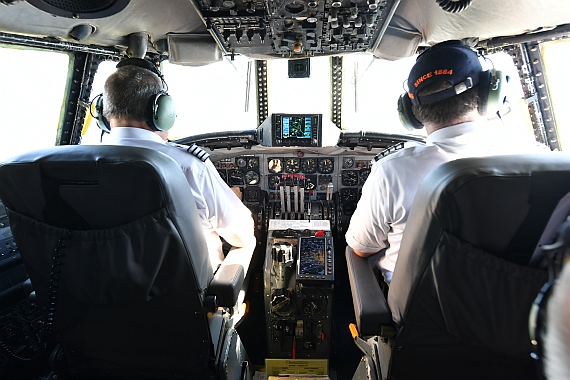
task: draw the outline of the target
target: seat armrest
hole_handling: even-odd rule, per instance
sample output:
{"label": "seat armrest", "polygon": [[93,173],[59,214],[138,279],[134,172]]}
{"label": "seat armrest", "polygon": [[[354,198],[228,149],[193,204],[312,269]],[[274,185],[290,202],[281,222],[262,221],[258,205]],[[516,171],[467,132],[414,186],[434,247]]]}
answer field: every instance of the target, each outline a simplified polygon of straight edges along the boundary
{"label": "seat armrest", "polygon": [[208,296],[216,296],[217,305],[223,307],[233,307],[236,303],[244,282],[244,268],[239,264],[224,264],[223,262],[216,272],[208,288]]}
{"label": "seat armrest", "polygon": [[345,254],[347,262],[348,272],[356,321],[359,332],[362,336],[375,336],[380,334],[381,325],[392,325],[392,319],[391,313],[384,295],[367,259],[356,255],[348,245]]}
{"label": "seat armrest", "polygon": [[216,296],[217,305],[224,307],[231,307],[235,305],[241,290],[245,290],[247,286],[244,282],[247,277],[249,268],[255,247],[255,240],[245,247],[240,248],[235,247],[230,250],[215,274],[208,288],[208,296]]}

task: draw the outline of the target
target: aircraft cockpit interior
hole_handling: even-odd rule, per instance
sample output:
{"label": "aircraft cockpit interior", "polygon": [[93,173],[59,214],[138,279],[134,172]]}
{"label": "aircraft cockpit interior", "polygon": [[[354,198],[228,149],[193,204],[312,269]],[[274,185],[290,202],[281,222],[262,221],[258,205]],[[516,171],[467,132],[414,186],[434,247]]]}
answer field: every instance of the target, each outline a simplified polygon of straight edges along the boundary
{"label": "aircraft cockpit interior", "polygon": [[[545,306],[566,254],[561,232],[542,234],[557,210],[568,215],[570,122],[567,63],[570,58],[570,3],[566,0],[100,0],[96,1],[0,0],[0,105],[0,379],[23,380],[171,378],[209,380],[375,380],[448,379],[536,380],[546,378],[544,348]],[[111,77],[121,67],[129,80],[151,76],[159,90],[129,106],[144,107],[145,116],[132,120],[130,111],[114,114]],[[227,204],[237,205],[252,247],[243,247],[216,232],[217,215],[227,211],[197,200],[196,173],[206,173],[204,197],[222,195]],[[396,158],[430,149],[442,155],[392,172],[392,178],[383,169]],[[444,46],[470,61],[452,68],[447,56],[424,70],[423,59]],[[443,109],[427,123],[415,114],[463,94],[471,98]],[[449,146],[432,135],[449,127],[472,130],[474,138],[451,135]],[[138,89],[125,84],[113,93],[118,104],[136,97]],[[384,229],[356,248],[354,230]],[[220,248],[220,262],[211,266],[208,247],[212,239]],[[384,206],[399,210],[410,207],[380,226]],[[167,146],[192,162],[187,167],[161,148]],[[389,270],[378,266],[389,254],[401,255]],[[131,129],[132,135],[113,141],[115,128]],[[168,128],[157,124],[165,101]],[[145,145],[128,144],[146,132]],[[432,80],[443,88],[419,88]],[[418,180],[411,186],[399,184],[399,179]]]}

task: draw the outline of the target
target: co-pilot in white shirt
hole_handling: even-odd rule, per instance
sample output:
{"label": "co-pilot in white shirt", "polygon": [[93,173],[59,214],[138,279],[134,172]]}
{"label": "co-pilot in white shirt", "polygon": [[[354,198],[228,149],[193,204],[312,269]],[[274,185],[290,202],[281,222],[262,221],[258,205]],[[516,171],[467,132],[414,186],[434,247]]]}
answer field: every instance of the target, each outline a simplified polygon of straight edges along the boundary
{"label": "co-pilot in white shirt", "polygon": [[134,146],[148,148],[165,153],[171,157],[179,164],[187,179],[194,197],[208,246],[212,267],[215,271],[224,258],[221,242],[219,236],[226,237],[237,235],[244,242],[255,242],[253,221],[251,213],[221,178],[214,166],[210,160],[203,161],[183,150],[167,144],[163,139],[154,132],[138,128],[124,127],[112,128],[112,132],[104,137],[103,144]]}
{"label": "co-pilot in white shirt", "polygon": [[367,253],[376,253],[386,248],[385,253],[380,258],[379,265],[389,282],[396,263],[403,233],[413,199],[420,183],[429,172],[442,163],[459,158],[467,157],[536,152],[545,150],[545,147],[540,147],[530,142],[514,142],[499,131],[496,125],[485,122],[480,123],[469,122],[447,127],[436,131],[429,135],[426,141],[426,145],[410,147],[389,155],[375,163],[369,176],[362,189],[362,194],[345,236],[347,244],[354,249]]}

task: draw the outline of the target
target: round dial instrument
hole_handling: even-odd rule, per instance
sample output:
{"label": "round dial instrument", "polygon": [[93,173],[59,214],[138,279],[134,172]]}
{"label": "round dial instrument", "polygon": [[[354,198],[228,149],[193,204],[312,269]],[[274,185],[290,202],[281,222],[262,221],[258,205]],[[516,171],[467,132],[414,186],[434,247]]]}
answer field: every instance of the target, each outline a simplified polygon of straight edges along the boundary
{"label": "round dial instrument", "polygon": [[318,172],[322,174],[329,174],[333,172],[334,170],[334,163],[332,159],[330,158],[320,158],[318,161]]}
{"label": "round dial instrument", "polygon": [[258,185],[259,183],[260,176],[258,175],[260,174],[253,170],[249,170],[245,173],[244,177],[246,186],[247,185]]}
{"label": "round dial instrument", "polygon": [[358,194],[356,189],[352,188],[343,188],[342,190],[341,188],[340,198],[342,203],[353,203],[357,202],[357,196]]}
{"label": "round dial instrument", "polygon": [[305,189],[307,190],[311,190],[315,189],[316,185],[316,176],[306,176],[305,181]]}
{"label": "round dial instrument", "polygon": [[268,168],[269,172],[274,173],[279,173],[283,171],[283,163],[281,158],[273,158],[268,160]]}
{"label": "round dial instrument", "polygon": [[251,157],[248,161],[248,167],[251,168],[258,168],[259,166],[259,159],[256,157]]}
{"label": "round dial instrument", "polygon": [[343,159],[343,168],[348,169],[353,167],[355,162],[354,163],[354,159],[351,157],[347,157]]}
{"label": "round dial instrument", "polygon": [[298,173],[300,169],[300,159],[296,157],[292,158],[288,158],[286,161],[285,166],[285,171],[288,173]]}
{"label": "round dial instrument", "polygon": [[241,157],[237,157],[239,158],[236,158],[236,163],[237,167],[242,168],[246,166],[246,162],[245,158]]}
{"label": "round dial instrument", "polygon": [[281,177],[278,175],[273,175],[268,177],[268,187],[272,190],[277,190],[281,181]]}
{"label": "round dial instrument", "polygon": [[367,179],[371,171],[369,170],[371,169],[364,169],[360,171],[360,184],[363,185]]}
{"label": "round dial instrument", "polygon": [[315,159],[310,157],[308,158],[304,158],[301,163],[301,171],[304,173],[315,173],[316,171],[317,164]]}
{"label": "round dial instrument", "polygon": [[341,176],[342,185],[347,186],[357,186],[359,183],[359,175],[358,171],[354,170],[343,170]]}

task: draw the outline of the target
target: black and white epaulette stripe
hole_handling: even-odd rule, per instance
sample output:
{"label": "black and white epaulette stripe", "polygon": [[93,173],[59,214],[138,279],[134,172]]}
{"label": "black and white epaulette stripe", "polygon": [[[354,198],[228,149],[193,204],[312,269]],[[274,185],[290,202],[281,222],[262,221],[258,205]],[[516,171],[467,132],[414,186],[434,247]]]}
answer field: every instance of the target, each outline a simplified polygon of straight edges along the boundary
{"label": "black and white epaulette stripe", "polygon": [[405,146],[404,142],[400,142],[387,148],[381,152],[376,155],[372,160],[372,164],[391,154],[404,148]]}
{"label": "black and white epaulette stripe", "polygon": [[210,154],[195,144],[188,146],[171,142],[168,143],[168,144],[177,148],[184,150],[200,159],[200,160],[204,162],[210,158]]}
{"label": "black and white epaulette stripe", "polygon": [[379,153],[371,160],[371,165],[390,155],[396,152],[408,147],[425,145],[425,141],[402,141],[391,146]]}
{"label": "black and white epaulette stripe", "polygon": [[186,150],[189,152],[200,159],[201,160],[205,162],[210,156],[211,155],[195,144],[193,144]]}

